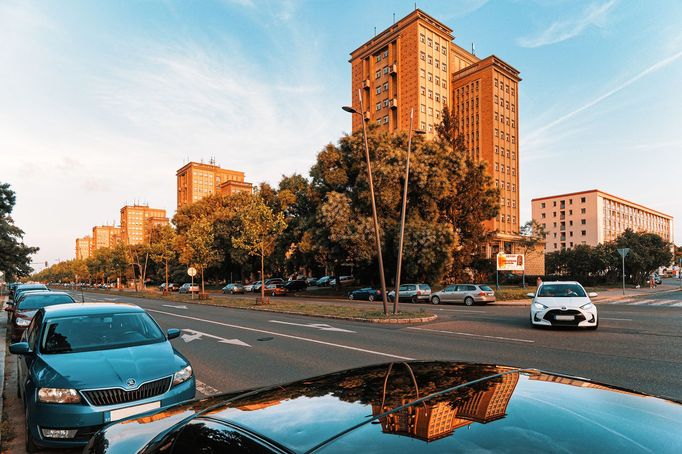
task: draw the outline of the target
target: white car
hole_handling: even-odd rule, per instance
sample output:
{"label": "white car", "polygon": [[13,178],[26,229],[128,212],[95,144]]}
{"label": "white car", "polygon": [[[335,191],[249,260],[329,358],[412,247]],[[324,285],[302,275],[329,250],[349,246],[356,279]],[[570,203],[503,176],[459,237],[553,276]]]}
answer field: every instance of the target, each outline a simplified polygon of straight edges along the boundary
{"label": "white car", "polygon": [[597,293],[587,293],[579,282],[543,282],[538,289],[536,294],[528,292],[527,296],[532,299],[530,310],[531,327],[544,326],[568,326],[584,328],[593,330],[598,328],[598,316],[597,309],[590,298],[596,297]]}

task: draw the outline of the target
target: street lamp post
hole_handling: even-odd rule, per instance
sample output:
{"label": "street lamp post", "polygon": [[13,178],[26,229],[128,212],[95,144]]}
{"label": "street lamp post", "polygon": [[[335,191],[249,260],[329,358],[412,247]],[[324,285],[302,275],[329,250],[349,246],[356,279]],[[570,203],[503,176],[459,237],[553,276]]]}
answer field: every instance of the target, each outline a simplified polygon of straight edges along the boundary
{"label": "street lamp post", "polygon": [[[407,199],[408,185],[410,166],[411,145],[413,130],[413,107],[410,111],[410,117],[408,137],[408,144],[406,162],[406,167],[404,181],[400,232],[395,285],[395,296],[393,304],[393,314],[398,314],[399,295],[399,291],[401,276],[401,270],[403,247]],[[425,134],[425,131],[415,129],[414,134]]]}
{"label": "street lamp post", "polygon": [[384,315],[388,315],[388,307],[383,262],[381,247],[381,241],[376,206],[370,157],[369,153],[367,136],[366,121],[364,117],[364,109],[361,89],[358,89],[358,96],[360,108],[360,112],[349,106],[343,106],[342,109],[347,112],[360,115],[363,128],[364,143],[368,177],[370,191],[375,237],[376,246],[379,265],[381,289]]}

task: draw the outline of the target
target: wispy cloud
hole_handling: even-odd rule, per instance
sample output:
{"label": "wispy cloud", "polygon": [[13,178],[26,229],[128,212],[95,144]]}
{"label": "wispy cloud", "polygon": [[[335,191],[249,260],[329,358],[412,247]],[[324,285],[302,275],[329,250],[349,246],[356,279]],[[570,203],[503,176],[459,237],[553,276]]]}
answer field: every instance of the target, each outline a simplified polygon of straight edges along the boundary
{"label": "wispy cloud", "polygon": [[560,21],[554,22],[547,28],[538,34],[523,37],[518,40],[518,44],[523,47],[534,48],[569,40],[579,35],[591,26],[602,27],[607,23],[608,15],[616,4],[616,0],[611,0],[601,4],[592,4],[583,11],[579,17]]}

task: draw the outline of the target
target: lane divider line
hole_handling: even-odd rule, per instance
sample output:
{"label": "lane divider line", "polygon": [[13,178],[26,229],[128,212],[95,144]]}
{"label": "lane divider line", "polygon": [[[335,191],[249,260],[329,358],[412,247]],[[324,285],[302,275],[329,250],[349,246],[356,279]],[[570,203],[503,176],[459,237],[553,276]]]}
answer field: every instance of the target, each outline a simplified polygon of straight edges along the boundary
{"label": "lane divider line", "polygon": [[415,327],[409,327],[406,329],[432,332],[450,334],[466,336],[475,337],[488,338],[490,339],[505,340],[520,342],[533,343],[536,341],[531,340],[493,336],[477,334],[440,330],[431,329]]}
{"label": "lane divider line", "polygon": [[159,313],[175,317],[188,319],[227,327],[249,331],[262,333],[308,342],[339,348],[398,359],[405,360],[415,360],[415,358],[406,357],[367,349],[329,342],[308,338],[280,333],[271,331],[231,324],[184,315],[157,310],[149,309],[145,309],[149,312]]}

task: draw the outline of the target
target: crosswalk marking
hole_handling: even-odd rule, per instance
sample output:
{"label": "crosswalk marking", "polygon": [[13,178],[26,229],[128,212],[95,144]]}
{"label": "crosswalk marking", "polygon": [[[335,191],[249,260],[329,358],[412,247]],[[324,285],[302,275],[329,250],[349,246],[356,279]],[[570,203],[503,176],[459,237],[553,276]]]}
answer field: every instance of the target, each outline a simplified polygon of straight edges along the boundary
{"label": "crosswalk marking", "polygon": [[637,300],[631,299],[624,300],[618,300],[607,303],[610,305],[620,305],[643,306],[643,305],[650,306],[673,307],[682,307],[682,301],[679,299],[660,299],[662,300],[654,299]]}

